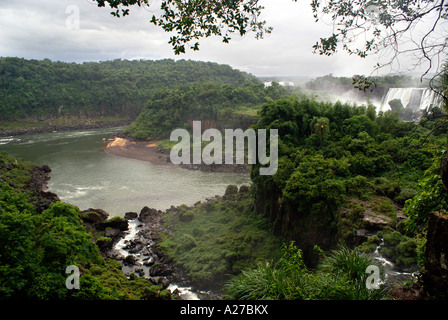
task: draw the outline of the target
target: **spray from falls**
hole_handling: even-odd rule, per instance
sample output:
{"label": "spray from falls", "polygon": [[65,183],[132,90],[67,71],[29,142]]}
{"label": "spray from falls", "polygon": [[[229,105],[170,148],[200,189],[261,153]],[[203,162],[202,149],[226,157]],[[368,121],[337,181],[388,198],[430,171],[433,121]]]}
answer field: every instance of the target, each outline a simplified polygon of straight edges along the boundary
{"label": "spray from falls", "polygon": [[385,96],[383,97],[380,108],[380,111],[386,111],[391,110],[390,102],[396,100],[400,100],[401,104],[404,108],[411,108],[414,112],[423,111],[429,111],[434,107],[440,105],[442,100],[440,95],[436,93],[436,92],[429,88],[414,88],[389,88]]}

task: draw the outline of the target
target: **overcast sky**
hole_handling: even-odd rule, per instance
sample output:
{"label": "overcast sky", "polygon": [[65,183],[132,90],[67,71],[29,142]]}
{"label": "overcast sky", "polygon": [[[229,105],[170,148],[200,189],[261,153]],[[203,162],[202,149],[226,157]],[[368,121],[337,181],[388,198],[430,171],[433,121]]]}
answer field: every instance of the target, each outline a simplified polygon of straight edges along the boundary
{"label": "overcast sky", "polygon": [[[337,76],[351,76],[355,74],[370,74],[378,61],[373,57],[366,60],[342,52],[332,57],[321,56],[312,53],[312,46],[320,37],[327,36],[331,27],[322,23],[315,23],[308,0],[295,1],[287,0],[264,0],[265,9],[263,17],[274,31],[261,40],[256,40],[253,34],[249,34],[244,37],[235,36],[228,45],[223,43],[218,37],[200,40],[200,51],[192,52],[176,56],[168,43],[169,35],[149,22],[153,13],[145,9],[134,7],[128,17],[120,18],[112,17],[110,8],[99,8],[90,0],[24,0],[18,1],[0,0],[0,56],[15,56],[30,59],[49,59],[69,62],[102,61],[114,59],[149,59],[154,60],[167,58],[211,61],[230,65],[234,68],[260,76],[319,76],[331,73]],[[79,29],[73,23],[73,18],[79,11]]]}

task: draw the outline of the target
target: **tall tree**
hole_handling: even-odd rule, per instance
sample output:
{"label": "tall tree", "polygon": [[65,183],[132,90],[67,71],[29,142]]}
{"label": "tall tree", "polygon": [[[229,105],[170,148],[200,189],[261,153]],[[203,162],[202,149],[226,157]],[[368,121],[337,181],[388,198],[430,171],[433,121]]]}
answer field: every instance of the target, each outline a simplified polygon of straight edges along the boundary
{"label": "tall tree", "polygon": [[323,137],[329,133],[330,129],[330,123],[328,118],[324,117],[313,117],[313,118],[310,125],[311,129],[312,132],[316,134],[320,137],[320,145],[322,146],[323,141]]}

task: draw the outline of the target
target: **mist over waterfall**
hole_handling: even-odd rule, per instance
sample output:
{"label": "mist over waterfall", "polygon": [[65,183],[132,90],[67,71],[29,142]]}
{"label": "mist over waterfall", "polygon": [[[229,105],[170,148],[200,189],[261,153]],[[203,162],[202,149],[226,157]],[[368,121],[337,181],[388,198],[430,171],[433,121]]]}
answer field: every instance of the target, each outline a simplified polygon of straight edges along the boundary
{"label": "mist over waterfall", "polygon": [[379,111],[386,111],[390,110],[394,108],[394,103],[396,106],[399,100],[401,104],[401,107],[405,108],[410,109],[415,113],[420,113],[420,111],[429,111],[432,107],[440,105],[441,101],[441,96],[434,91],[429,88],[420,88],[410,87],[408,88],[389,88],[387,92],[383,98],[381,104]]}

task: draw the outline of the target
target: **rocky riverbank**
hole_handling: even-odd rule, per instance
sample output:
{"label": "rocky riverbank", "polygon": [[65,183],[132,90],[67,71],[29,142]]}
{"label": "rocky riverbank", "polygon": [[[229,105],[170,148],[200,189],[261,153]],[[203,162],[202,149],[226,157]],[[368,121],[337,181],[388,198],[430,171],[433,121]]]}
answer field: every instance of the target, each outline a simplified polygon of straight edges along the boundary
{"label": "rocky riverbank", "polygon": [[60,125],[48,124],[38,125],[30,127],[19,128],[9,129],[0,129],[0,137],[5,137],[21,135],[28,134],[34,134],[51,132],[58,131],[66,131],[81,130],[98,129],[116,127],[126,126],[131,124],[133,122],[131,120],[111,121],[92,121],[86,120],[85,122],[79,123]]}
{"label": "rocky riverbank", "polygon": [[50,179],[49,175],[51,171],[50,166],[46,165],[34,167],[31,172],[31,177],[26,187],[35,205],[37,212],[41,212],[49,208],[51,204],[60,200],[57,194],[54,193],[47,190],[48,189],[47,184]]}
{"label": "rocky riverbank", "polygon": [[[81,212],[81,216],[86,227],[94,236],[104,258],[115,259],[121,263],[123,273],[129,277],[137,275],[146,279],[152,283],[170,291],[176,297],[180,299],[198,299],[202,297],[211,298],[210,293],[198,291],[192,292],[188,280],[180,269],[176,268],[172,260],[165,256],[157,247],[161,231],[166,231],[160,221],[165,211],[144,207],[139,213],[133,212],[125,213],[124,218],[116,217],[108,219],[109,214],[100,209],[88,209]],[[167,211],[177,209],[173,207]],[[97,236],[102,233],[105,236]]]}
{"label": "rocky riverbank", "polygon": [[[91,234],[103,257],[118,260],[122,265],[122,273],[131,278],[136,275],[143,277],[154,284],[171,291],[171,296],[181,299],[197,299],[200,292],[193,294],[188,288],[188,281],[180,270],[176,269],[172,261],[157,249],[160,233],[165,230],[160,220],[165,212],[145,207],[139,213],[133,212],[124,213],[124,218],[111,216],[103,210],[90,208],[80,212],[80,217],[87,230]],[[50,178],[51,169],[46,165],[34,167],[31,171],[31,177],[25,188],[29,193],[36,208],[39,213],[49,208],[54,203],[60,200],[57,194],[47,191],[47,184]],[[161,297],[148,297],[155,300]],[[173,206],[170,210],[177,210]]]}

